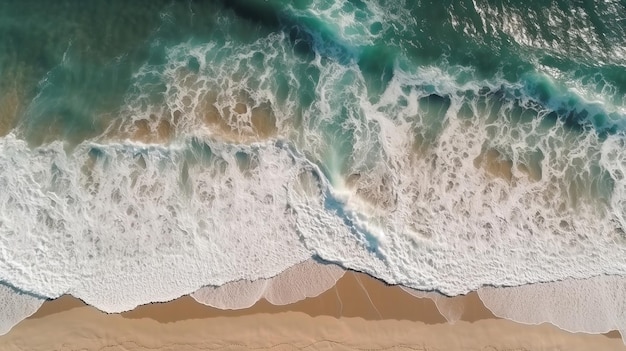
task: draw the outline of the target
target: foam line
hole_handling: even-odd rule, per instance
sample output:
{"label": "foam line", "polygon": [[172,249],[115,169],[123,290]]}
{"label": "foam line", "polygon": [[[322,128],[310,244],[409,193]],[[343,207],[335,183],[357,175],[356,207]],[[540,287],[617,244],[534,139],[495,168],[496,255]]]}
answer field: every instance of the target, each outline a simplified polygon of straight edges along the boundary
{"label": "foam line", "polygon": [[548,322],[570,332],[605,333],[613,330],[626,331],[626,278],[617,276],[598,276],[582,280],[571,279],[555,282],[526,285],[516,287],[496,288],[485,287],[478,290],[479,296],[487,308],[491,310],[496,316],[527,324],[539,324]]}
{"label": "foam line", "polygon": [[7,333],[17,324],[37,311],[45,301],[45,299],[38,298],[27,294],[16,291],[15,289],[3,284],[0,284],[0,299],[2,307],[0,311],[0,335],[3,335]]}
{"label": "foam line", "polygon": [[291,267],[272,278],[253,281],[239,281],[230,283],[217,287],[205,287],[193,293],[192,297],[200,303],[222,309],[241,309],[250,307],[263,298],[275,305],[287,305],[311,297],[315,297],[333,287],[346,271],[336,265],[322,264],[318,263],[313,260],[308,260]]}

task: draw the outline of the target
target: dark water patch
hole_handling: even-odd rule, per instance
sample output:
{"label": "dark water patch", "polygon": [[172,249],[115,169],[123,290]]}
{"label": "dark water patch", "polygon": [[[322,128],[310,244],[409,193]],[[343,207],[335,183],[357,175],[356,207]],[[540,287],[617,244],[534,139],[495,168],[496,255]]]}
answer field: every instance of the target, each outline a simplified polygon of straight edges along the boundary
{"label": "dark water patch", "polygon": [[626,118],[617,112],[608,112],[606,108],[602,103],[585,100],[580,96],[563,88],[544,78],[529,78],[527,82],[526,90],[529,97],[534,98],[537,103],[546,109],[552,111],[545,116],[546,120],[555,122],[559,120],[563,122],[567,128],[581,132],[590,130],[594,130],[603,138],[609,135],[615,134],[623,130],[626,125],[624,122]]}
{"label": "dark water patch", "polygon": [[451,99],[447,96],[443,96],[436,94],[431,94],[427,96],[419,99],[419,105],[422,110],[426,113],[431,114],[434,118],[432,119],[439,121],[443,120],[446,113],[451,104]]}
{"label": "dark water patch", "polygon": [[101,148],[95,147],[91,147],[88,152],[89,157],[95,160],[98,159],[105,157],[105,153],[103,152]]}
{"label": "dark water patch", "polygon": [[186,152],[185,159],[194,164],[199,164],[204,166],[208,166],[213,159],[214,156],[211,147],[204,141],[195,137],[191,139],[190,146]]}
{"label": "dark water patch", "polygon": [[420,118],[420,123],[414,124],[414,133],[416,136],[416,146],[419,151],[423,151],[437,139],[441,132],[445,124],[446,114],[451,105],[451,101],[450,97],[436,94],[430,94],[430,95],[420,98],[418,102]]}
{"label": "dark water patch", "polygon": [[389,83],[393,77],[394,73],[395,60],[397,55],[392,48],[381,45],[379,46],[369,46],[362,49],[358,61],[359,67],[365,78],[370,96],[370,101],[373,102],[387,89]]}
{"label": "dark water patch", "polygon": [[225,9],[231,10],[240,18],[267,27],[272,30],[279,30],[281,27],[281,19],[279,14],[281,7],[276,4],[275,1],[240,0],[217,0]]}

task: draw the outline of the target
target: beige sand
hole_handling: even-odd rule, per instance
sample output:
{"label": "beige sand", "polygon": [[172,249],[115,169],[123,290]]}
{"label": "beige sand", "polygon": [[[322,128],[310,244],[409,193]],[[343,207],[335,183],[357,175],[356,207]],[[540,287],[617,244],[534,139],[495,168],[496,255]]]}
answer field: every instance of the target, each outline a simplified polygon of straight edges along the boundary
{"label": "beige sand", "polygon": [[285,306],[274,306],[262,300],[248,310],[224,311],[198,304],[191,297],[184,297],[168,303],[145,305],[124,314],[108,315],[67,296],[47,303],[33,316],[19,324],[8,334],[0,338],[0,350],[100,350],[229,350],[250,349],[273,350],[353,350],[357,349],[380,350],[384,349],[405,350],[626,350],[617,333],[606,336],[568,333],[550,325],[529,326],[495,318],[481,303],[475,293],[461,298],[465,308],[462,320],[452,325],[445,322],[431,300],[414,298],[398,287],[388,286],[363,274],[349,272],[331,289],[319,296]]}

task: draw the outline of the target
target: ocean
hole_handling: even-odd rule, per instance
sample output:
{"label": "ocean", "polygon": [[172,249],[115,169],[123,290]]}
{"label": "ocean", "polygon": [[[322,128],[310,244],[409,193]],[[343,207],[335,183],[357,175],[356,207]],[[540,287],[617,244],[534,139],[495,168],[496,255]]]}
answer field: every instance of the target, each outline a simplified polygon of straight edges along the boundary
{"label": "ocean", "polygon": [[50,1],[24,0],[0,2],[0,282],[32,299],[45,299],[69,293],[106,312],[121,312],[149,302],[170,300],[208,286],[219,286],[232,281],[266,279],[309,259],[367,273],[392,284],[451,295],[463,294],[484,286],[513,286],[626,273],[626,3],[622,1],[458,0],[454,1],[306,0],[164,1]]}

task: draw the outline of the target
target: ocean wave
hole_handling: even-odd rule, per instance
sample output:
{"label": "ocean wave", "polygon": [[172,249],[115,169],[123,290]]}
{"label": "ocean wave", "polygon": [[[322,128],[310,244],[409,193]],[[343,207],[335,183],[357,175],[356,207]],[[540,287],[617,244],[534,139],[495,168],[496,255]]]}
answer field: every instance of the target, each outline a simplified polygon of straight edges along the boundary
{"label": "ocean wave", "polygon": [[[397,4],[403,11],[393,12],[380,1],[352,1],[293,4],[237,1],[228,5],[174,5],[158,9],[158,27],[151,22],[145,40],[133,39],[137,47],[108,61],[105,73],[96,73],[89,49],[73,43],[65,47],[59,64],[49,64],[34,89],[23,81],[24,101],[10,102],[10,132],[0,138],[0,203],[0,277],[17,288],[51,298],[69,293],[107,312],[120,312],[148,302],[169,300],[210,285],[194,295],[200,300],[225,306],[243,306],[263,295],[277,301],[292,301],[257,280],[269,278],[312,257],[371,274],[392,284],[456,295],[488,286],[513,286],[574,278],[626,274],[626,217],[624,85],[618,73],[621,61],[597,53],[600,44],[617,48],[618,34],[583,31],[595,20],[588,8],[575,30],[571,38],[590,42],[585,53],[531,33],[532,22],[517,10],[476,4],[473,30],[435,4],[431,16],[411,2]],[[225,301],[218,285],[245,280],[243,301]],[[498,37],[501,50],[494,50],[486,39]],[[446,18],[438,28],[429,22],[442,16]],[[209,18],[196,26],[198,12]],[[591,64],[587,56],[606,59]],[[0,98],[14,93],[4,88]]]}

